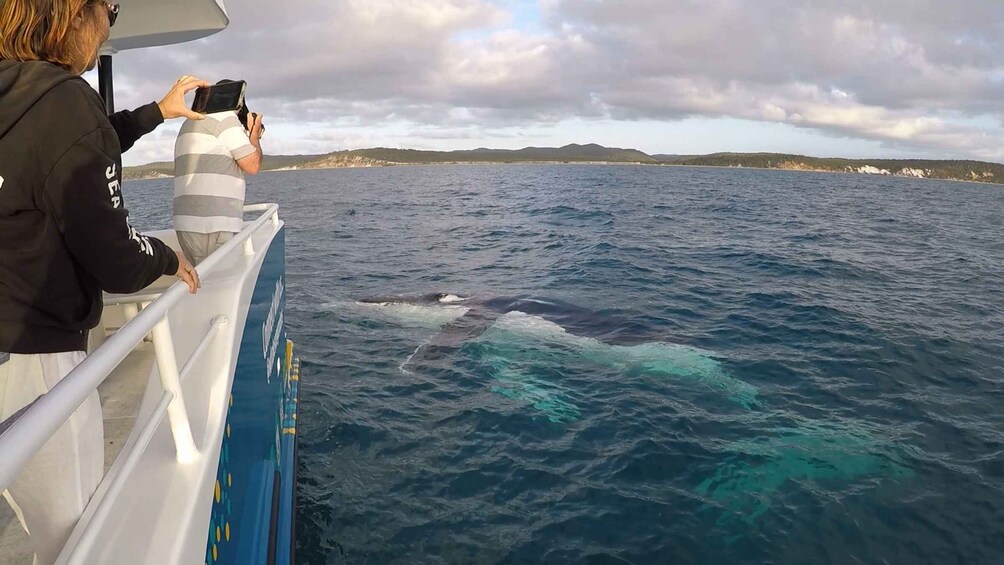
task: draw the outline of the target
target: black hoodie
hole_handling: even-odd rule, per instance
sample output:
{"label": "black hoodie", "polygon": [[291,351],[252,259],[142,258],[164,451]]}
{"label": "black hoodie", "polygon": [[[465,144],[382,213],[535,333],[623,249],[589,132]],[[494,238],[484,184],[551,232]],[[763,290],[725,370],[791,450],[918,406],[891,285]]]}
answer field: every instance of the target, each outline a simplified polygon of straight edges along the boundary
{"label": "black hoodie", "polygon": [[87,331],[99,324],[102,308],[102,291],[125,293],[141,290],[163,274],[174,274],[178,268],[177,256],[162,241],[137,233],[129,224],[121,193],[121,152],[164,121],[156,103],[106,118],[100,97],[83,79],[49,63],[0,60],[0,352],[30,354],[85,350]]}

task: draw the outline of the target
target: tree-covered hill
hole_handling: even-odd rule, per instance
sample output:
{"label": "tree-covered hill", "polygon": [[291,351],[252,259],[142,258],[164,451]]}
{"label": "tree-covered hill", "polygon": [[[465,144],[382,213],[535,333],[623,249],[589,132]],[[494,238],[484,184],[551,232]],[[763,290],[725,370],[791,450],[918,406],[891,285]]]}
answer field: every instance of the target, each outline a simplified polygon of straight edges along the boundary
{"label": "tree-covered hill", "polygon": [[[634,149],[610,148],[595,144],[571,144],[559,148],[537,147],[509,150],[483,148],[455,151],[430,151],[407,149],[379,148],[339,151],[321,155],[266,155],[262,168],[266,171],[274,170],[468,163],[608,163],[757,168],[888,175],[938,179],[1004,183],[1004,164],[967,160],[911,160],[823,158],[792,154],[766,153],[718,153],[707,155],[649,155]],[[173,175],[173,162],[158,162],[136,167],[126,167],[125,178],[155,178]]]}

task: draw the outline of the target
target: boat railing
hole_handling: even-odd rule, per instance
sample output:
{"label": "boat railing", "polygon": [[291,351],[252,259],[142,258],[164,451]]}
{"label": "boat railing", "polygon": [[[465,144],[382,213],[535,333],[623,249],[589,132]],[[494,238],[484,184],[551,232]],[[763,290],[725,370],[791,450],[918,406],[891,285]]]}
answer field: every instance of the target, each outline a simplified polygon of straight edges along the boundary
{"label": "boat railing", "polygon": [[[24,466],[58,430],[74,412],[145,338],[151,334],[163,392],[157,407],[145,421],[135,423],[141,428],[135,442],[123,449],[109,473],[116,475],[108,485],[91,523],[99,523],[144,452],[165,414],[169,417],[178,462],[184,464],[194,460],[200,456],[192,434],[180,384],[192,370],[207,347],[229,320],[224,315],[214,318],[197,346],[180,371],[168,321],[168,314],[189,293],[186,284],[179,280],[162,293],[141,293],[108,297],[106,305],[144,305],[138,312],[50,390],[29,406],[0,425],[0,492],[9,487],[16,479]],[[279,227],[278,204],[271,203],[244,206],[244,213],[261,212],[260,216],[198,266],[199,276],[204,279],[240,248],[244,255],[254,255],[252,236],[267,223]],[[93,527],[84,536],[94,535]]]}

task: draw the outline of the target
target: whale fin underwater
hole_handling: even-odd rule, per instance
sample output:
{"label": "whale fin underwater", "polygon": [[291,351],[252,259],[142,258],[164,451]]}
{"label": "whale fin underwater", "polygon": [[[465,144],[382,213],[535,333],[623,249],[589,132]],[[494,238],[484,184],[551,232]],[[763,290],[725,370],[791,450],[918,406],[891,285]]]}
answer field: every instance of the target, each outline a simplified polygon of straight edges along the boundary
{"label": "whale fin underwater", "polygon": [[488,373],[496,382],[492,390],[510,398],[522,401],[547,415],[552,422],[565,422],[579,419],[579,411],[564,389],[532,373],[534,362],[571,358],[627,374],[667,377],[707,387],[746,409],[756,406],[757,388],[732,377],[711,352],[687,346],[661,342],[651,342],[634,345],[611,345],[598,339],[573,333],[548,318],[552,310],[560,320],[562,305],[543,300],[493,298],[488,300],[463,298],[453,294],[434,294],[373,297],[359,300],[357,304],[373,307],[392,318],[439,331],[417,348],[400,368],[407,373],[416,364],[454,354],[464,346],[476,347]]}
{"label": "whale fin underwater", "polygon": [[888,436],[859,422],[820,422],[800,418],[795,425],[776,426],[762,436],[726,443],[722,451],[729,454],[716,473],[699,484],[695,491],[707,501],[706,509],[718,508],[725,511],[718,519],[719,525],[736,520],[752,523],[768,511],[774,501],[786,491],[793,488],[825,489],[829,485],[840,485],[840,491],[846,490],[847,482],[858,481],[870,488],[882,481],[911,477],[912,473]]}
{"label": "whale fin underwater", "polygon": [[514,311],[503,316],[489,329],[487,338],[503,344],[527,345],[527,341],[548,343],[595,364],[625,373],[670,377],[699,384],[723,394],[728,399],[748,410],[756,405],[758,391],[755,387],[730,375],[712,352],[694,347],[664,342],[650,342],[633,345],[611,345],[594,338],[570,333],[560,326],[541,317]]}

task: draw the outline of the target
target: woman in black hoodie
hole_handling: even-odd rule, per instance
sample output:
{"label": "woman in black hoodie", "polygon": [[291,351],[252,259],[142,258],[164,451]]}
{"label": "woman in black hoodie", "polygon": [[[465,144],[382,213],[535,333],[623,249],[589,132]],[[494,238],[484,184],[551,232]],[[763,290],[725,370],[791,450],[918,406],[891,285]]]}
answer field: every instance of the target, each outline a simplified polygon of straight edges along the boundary
{"label": "woman in black hoodie", "polygon": [[[116,5],[94,0],[1,0],[0,5],[0,425],[53,386],[84,358],[88,332],[100,322],[103,292],[137,292],[164,274],[179,276],[194,294],[199,286],[198,275],[182,255],[155,238],[142,235],[130,226],[121,191],[121,153],[169,117],[202,118],[185,107],[184,93],[208,83],[184,76],[161,102],[106,117],[98,94],[78,75],[93,68],[119,10]],[[103,474],[103,422],[96,391],[26,466],[7,494],[19,507],[38,564],[54,562]]]}

